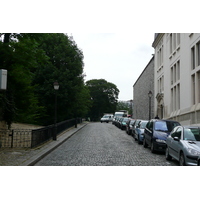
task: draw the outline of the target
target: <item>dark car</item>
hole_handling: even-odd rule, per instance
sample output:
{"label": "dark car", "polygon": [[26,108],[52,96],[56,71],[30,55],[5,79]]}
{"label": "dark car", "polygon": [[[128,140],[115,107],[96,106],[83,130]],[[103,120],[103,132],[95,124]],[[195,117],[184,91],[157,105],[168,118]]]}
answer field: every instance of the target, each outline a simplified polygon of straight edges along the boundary
{"label": "dark car", "polygon": [[129,119],[128,123],[127,121],[126,130],[126,131],[129,136],[132,132],[132,128],[135,121],[135,119]]}
{"label": "dark car", "polygon": [[126,117],[122,118],[122,120],[120,122],[119,128],[122,130],[125,130],[126,128],[126,124],[129,120],[129,118]]}
{"label": "dark car", "polygon": [[180,126],[180,123],[176,121],[152,119],[147,124],[144,133],[143,145],[145,148],[149,146],[150,146],[151,150],[152,154],[153,153],[156,151],[160,151],[165,152],[166,146],[166,140],[168,136],[175,126]]}
{"label": "dark car", "polygon": [[116,124],[115,125],[119,128],[120,128],[120,124],[123,118],[124,117],[118,117],[116,121]]}
{"label": "dark car", "polygon": [[197,165],[200,166],[200,155],[197,160]]}

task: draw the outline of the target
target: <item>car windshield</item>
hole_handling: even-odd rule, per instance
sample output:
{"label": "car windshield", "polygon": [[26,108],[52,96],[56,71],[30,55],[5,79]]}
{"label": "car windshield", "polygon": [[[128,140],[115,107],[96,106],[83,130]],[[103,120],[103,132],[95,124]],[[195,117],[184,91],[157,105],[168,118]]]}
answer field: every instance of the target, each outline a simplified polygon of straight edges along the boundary
{"label": "car windshield", "polygon": [[196,141],[200,141],[200,132],[198,128],[185,128],[184,131],[184,140]]}
{"label": "car windshield", "polygon": [[115,117],[119,117],[123,116],[123,114],[115,114]]}
{"label": "car windshield", "polygon": [[148,122],[149,121],[144,121],[146,122],[141,122],[140,127],[141,129],[145,129],[146,125]]}
{"label": "car windshield", "polygon": [[123,121],[126,122],[130,119],[128,118],[123,118]]}
{"label": "car windshield", "polygon": [[167,121],[158,121],[156,122],[155,123],[155,130],[157,131],[170,132],[174,129],[173,128],[181,124],[177,123],[179,122]]}
{"label": "car windshield", "polygon": [[103,118],[110,118],[108,117],[110,116],[107,115],[103,116]]}
{"label": "car windshield", "polygon": [[131,120],[130,124],[133,125],[133,124],[135,121],[136,120]]}

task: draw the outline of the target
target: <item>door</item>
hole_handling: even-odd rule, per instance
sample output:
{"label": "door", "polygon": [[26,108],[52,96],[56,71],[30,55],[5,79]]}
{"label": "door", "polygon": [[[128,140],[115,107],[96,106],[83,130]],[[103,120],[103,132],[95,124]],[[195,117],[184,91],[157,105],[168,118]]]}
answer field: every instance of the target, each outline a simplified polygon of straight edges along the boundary
{"label": "door", "polygon": [[148,145],[151,146],[151,142],[153,135],[153,122],[151,121],[149,122],[148,123],[145,129],[145,140]]}
{"label": "door", "polygon": [[[170,152],[170,153],[175,159],[179,160],[179,158],[180,144],[181,144],[180,141],[182,137],[181,136],[183,132],[183,131],[182,127],[178,127],[174,133],[172,134],[171,135],[172,139],[171,137]],[[174,139],[175,137],[179,139],[180,140],[176,140]]]}

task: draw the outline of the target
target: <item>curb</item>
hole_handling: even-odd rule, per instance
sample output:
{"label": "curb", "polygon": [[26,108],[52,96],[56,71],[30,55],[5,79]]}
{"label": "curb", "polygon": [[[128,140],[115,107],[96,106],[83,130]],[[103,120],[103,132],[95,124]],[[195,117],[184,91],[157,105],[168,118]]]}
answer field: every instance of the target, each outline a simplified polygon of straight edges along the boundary
{"label": "curb", "polygon": [[[87,125],[88,123],[85,124],[79,128],[75,128],[72,130],[72,133],[70,133],[70,134],[68,133],[68,131],[65,133],[66,135],[67,133],[69,134],[69,135],[68,135],[62,138],[60,137],[61,138],[60,141],[57,140],[57,141],[52,141],[52,143],[51,144],[49,144],[49,147],[48,147],[41,152],[27,160],[18,166],[33,166],[42,159],[62,144],[72,136]],[[58,141],[57,145],[55,142],[57,142]]]}

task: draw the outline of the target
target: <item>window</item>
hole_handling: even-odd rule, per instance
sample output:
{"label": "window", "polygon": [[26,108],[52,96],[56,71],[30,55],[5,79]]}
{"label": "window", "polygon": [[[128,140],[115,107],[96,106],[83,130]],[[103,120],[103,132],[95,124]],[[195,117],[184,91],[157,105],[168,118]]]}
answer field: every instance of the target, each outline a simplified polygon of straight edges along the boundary
{"label": "window", "polygon": [[157,67],[160,68],[158,67],[162,66],[163,62],[163,46],[162,46],[158,49],[157,54]]}
{"label": "window", "polygon": [[195,75],[196,74],[192,75],[192,102],[194,106],[195,103]]}
{"label": "window", "polygon": [[172,86],[171,91],[171,110],[172,112],[176,110],[180,109],[180,61],[177,61],[171,68],[171,88]]}
{"label": "window", "polygon": [[200,71],[197,72],[198,82],[198,95],[197,93],[198,97],[198,103],[200,103]]}
{"label": "window", "polygon": [[175,84],[176,81],[176,63],[174,66],[174,77],[173,78]]}
{"label": "window", "polygon": [[177,64],[177,80],[180,80],[180,61],[178,61]]}
{"label": "window", "polygon": [[171,85],[173,85],[173,67],[171,67]]}
{"label": "window", "polygon": [[180,45],[180,33],[177,33],[177,45]]}
{"label": "window", "polygon": [[191,61],[192,69],[195,69],[195,47],[192,47],[191,52]]}
{"label": "window", "polygon": [[197,63],[199,67],[200,65],[200,42],[198,43],[197,44]]}
{"label": "window", "polygon": [[173,50],[177,49],[176,48],[176,33],[173,33]]}
{"label": "window", "polygon": [[173,113],[174,108],[173,103],[173,87],[171,90],[171,110]]}
{"label": "window", "polygon": [[180,109],[180,84],[178,84],[177,87],[177,109]]}
{"label": "window", "polygon": [[176,52],[180,47],[180,33],[171,33],[169,36],[169,44],[170,56],[172,53],[176,53]]}
{"label": "window", "polygon": [[170,54],[172,54],[172,34],[170,34]]}
{"label": "window", "polygon": [[176,127],[172,130],[171,134],[171,138],[172,136],[174,139],[177,129],[180,127]]}

